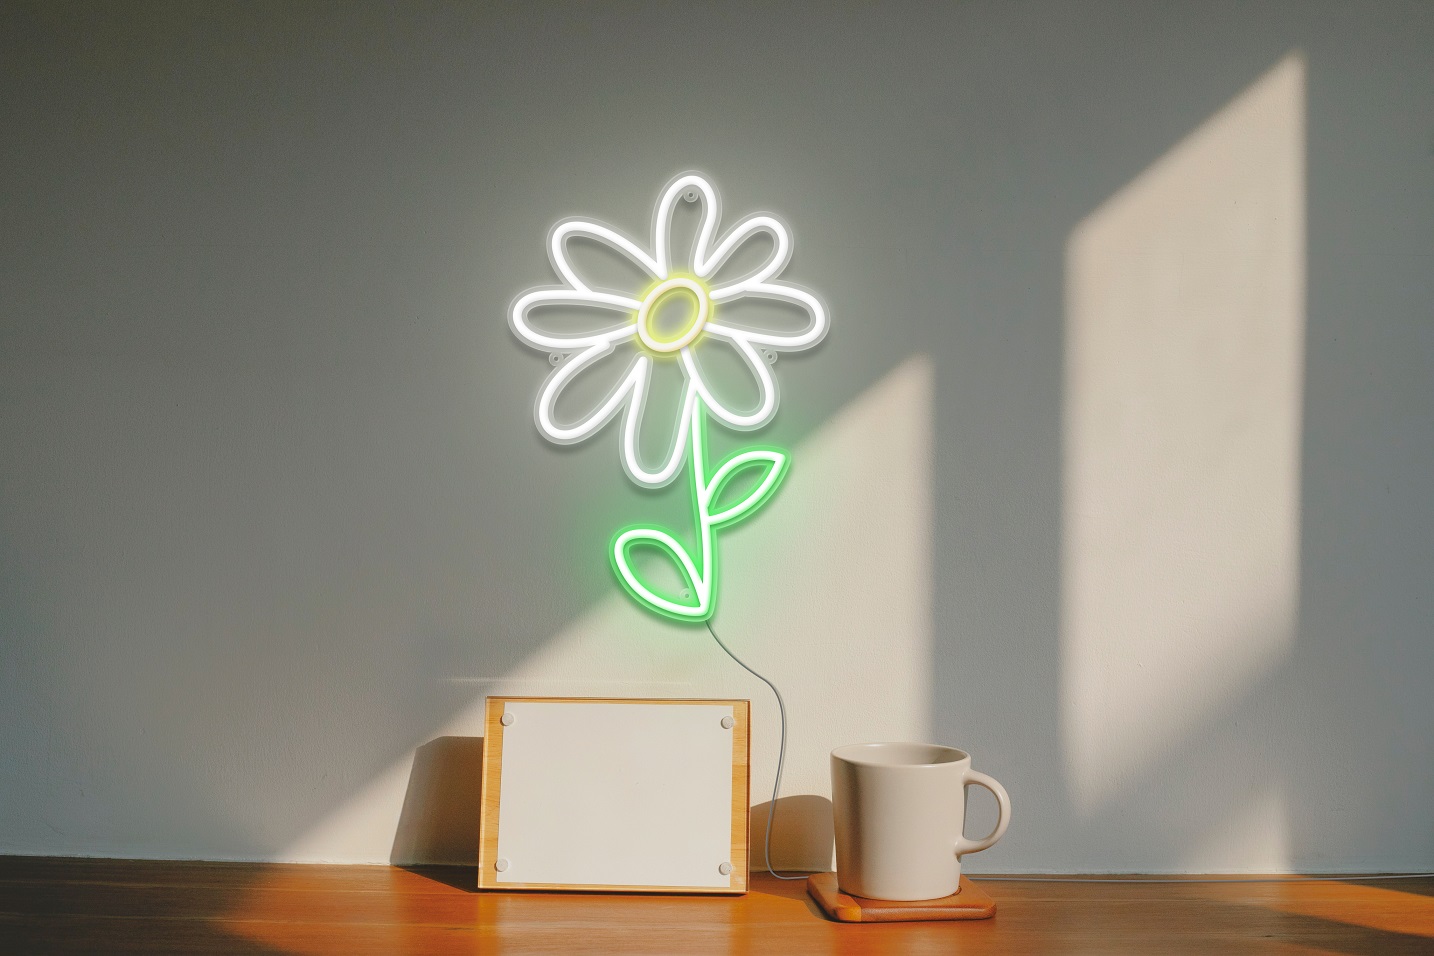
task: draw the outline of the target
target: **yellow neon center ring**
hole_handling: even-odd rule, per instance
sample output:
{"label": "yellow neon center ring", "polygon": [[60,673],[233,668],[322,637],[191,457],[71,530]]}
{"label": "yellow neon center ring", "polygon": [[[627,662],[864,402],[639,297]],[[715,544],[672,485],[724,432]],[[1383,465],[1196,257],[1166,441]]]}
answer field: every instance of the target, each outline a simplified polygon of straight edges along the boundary
{"label": "yellow neon center ring", "polygon": [[[701,332],[707,321],[710,311],[710,303],[704,287],[694,279],[675,277],[668,279],[654,287],[642,302],[637,314],[637,334],[646,347],[657,352],[672,352],[680,350],[692,342]],[[696,314],[687,330],[677,338],[663,341],[651,333],[650,322],[654,307],[662,298],[676,291],[686,291],[695,298],[697,306]]]}

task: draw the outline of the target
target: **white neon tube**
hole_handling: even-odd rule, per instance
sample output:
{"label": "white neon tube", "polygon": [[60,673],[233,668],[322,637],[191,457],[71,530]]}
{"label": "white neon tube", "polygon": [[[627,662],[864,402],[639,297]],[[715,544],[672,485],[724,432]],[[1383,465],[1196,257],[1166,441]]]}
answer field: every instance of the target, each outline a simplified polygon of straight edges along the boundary
{"label": "white neon tube", "polygon": [[610,227],[602,224],[581,220],[569,220],[557,224],[551,232],[549,242],[549,256],[556,270],[574,289],[588,291],[589,287],[578,276],[568,261],[566,253],[566,242],[569,237],[579,235],[603,242],[622,252],[656,278],[664,277],[667,271],[631,240]]}
{"label": "white neon tube", "polygon": [[[556,366],[538,394],[534,414],[538,430],[551,441],[564,444],[584,441],[621,414],[620,459],[627,474],[639,485],[654,487],[671,482],[681,470],[690,438],[690,418],[695,407],[734,430],[758,429],[772,420],[778,408],[778,387],[771,369],[757,349],[792,351],[813,347],[825,334],[828,322],[825,308],[815,294],[776,279],[786,267],[794,250],[790,231],[778,217],[764,213],[747,216],[718,239],[722,205],[718,192],[705,175],[689,171],[674,178],[661,192],[653,211],[650,251],[612,226],[584,218],[562,220],[550,231],[546,250],[562,285],[528,290],[513,301],[508,318],[515,334],[530,346],[550,352]],[[711,335],[733,345],[754,378],[759,395],[755,409],[732,408],[718,396],[704,376],[694,351]],[[571,263],[567,246],[574,237],[604,244],[651,276],[655,283],[642,289],[608,290],[594,288]],[[621,378],[599,401],[571,422],[558,422],[554,410],[558,398],[575,377],[618,349],[631,356]],[[746,298],[770,300],[806,311],[808,322],[796,333],[744,327],[722,319],[722,306]],[[671,224],[678,202],[700,202],[700,216],[689,274],[676,274],[671,249]],[[663,295],[676,291],[695,297],[696,313],[682,334],[668,341],[651,331],[652,312]],[[655,361],[669,361],[674,352],[685,380],[680,408],[664,410],[646,408]],[[673,440],[657,465],[645,462],[639,454],[637,436],[645,414],[671,415]],[[745,243],[762,233],[772,237],[773,248],[764,263],[746,276],[722,280],[722,268]],[[555,307],[592,314],[588,327],[574,331],[544,330],[534,318],[534,312]]]}
{"label": "white neon tube", "polygon": [[778,400],[776,383],[769,366],[755,351],[748,340],[740,333],[731,333],[727,336],[735,346],[757,378],[760,398],[758,407],[753,413],[743,414],[731,410],[715,398],[698,370],[691,349],[682,349],[681,358],[689,381],[701,397],[711,414],[731,427],[741,430],[752,430],[763,426],[775,415]]}

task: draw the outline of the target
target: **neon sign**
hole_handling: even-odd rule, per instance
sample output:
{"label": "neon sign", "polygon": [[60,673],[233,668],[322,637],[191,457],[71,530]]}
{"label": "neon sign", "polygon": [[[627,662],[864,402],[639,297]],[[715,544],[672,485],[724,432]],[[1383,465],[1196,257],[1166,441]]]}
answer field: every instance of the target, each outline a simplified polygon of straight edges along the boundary
{"label": "neon sign", "polygon": [[[534,418],[541,433],[554,443],[584,442],[620,414],[619,457],[631,481],[651,489],[669,484],[687,463],[697,546],[695,555],[668,529],[644,526],[626,527],[613,537],[608,558],[620,583],[639,604],[669,618],[700,623],[714,612],[718,565],[716,531],[750,516],[771,498],[788,471],[788,453],[762,445],[740,450],[707,470],[707,419],[741,431],[757,430],[772,421],[778,406],[778,388],[767,359],[760,352],[800,351],[819,343],[828,328],[827,313],[815,294],[778,279],[793,252],[789,229],[768,213],[749,216],[715,240],[721,215],[719,193],[705,176],[691,172],[678,176],[661,192],[653,214],[651,254],[614,228],[591,220],[560,221],[549,234],[548,255],[563,285],[533,289],[516,298],[509,310],[510,327],[525,343],[550,353],[555,367],[538,393]],[[685,382],[669,449],[657,462],[644,461],[637,444],[638,427],[644,418],[654,362],[679,361]],[[571,265],[567,243],[575,237],[602,243],[648,273],[651,284],[643,290],[616,291],[591,288]],[[755,378],[759,399],[752,410],[732,409],[712,392],[693,353],[709,343],[732,347]],[[612,390],[572,423],[559,423],[554,408],[567,386],[586,369],[620,349],[631,352],[627,367]],[[722,320],[723,306],[744,299],[759,299],[800,310],[806,314],[806,326],[794,333],[757,329]],[[703,203],[689,272],[673,268],[670,233],[674,207],[681,201]],[[664,594],[644,580],[631,555],[644,547],[671,560],[685,585],[680,593]],[[765,233],[773,247],[767,261],[748,276],[719,282],[721,268],[744,243]],[[591,313],[591,329],[556,332],[535,328],[533,313],[554,306]],[[656,326],[664,301],[687,299],[692,313],[680,330],[664,336]],[[752,479],[751,486],[736,502],[724,501],[724,489],[738,474]]]}

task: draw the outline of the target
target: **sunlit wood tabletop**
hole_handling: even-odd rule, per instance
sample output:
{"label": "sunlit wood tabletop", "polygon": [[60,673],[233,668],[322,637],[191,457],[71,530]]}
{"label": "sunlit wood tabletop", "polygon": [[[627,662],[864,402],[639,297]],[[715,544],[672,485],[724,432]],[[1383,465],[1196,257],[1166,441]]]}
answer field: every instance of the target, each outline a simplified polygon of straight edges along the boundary
{"label": "sunlit wood tabletop", "polygon": [[809,902],[803,882],[782,882],[754,873],[754,890],[741,898],[478,893],[471,868],[418,868],[153,862],[0,857],[0,953],[369,954],[446,953],[517,954],[619,953],[624,954],[988,954],[1434,954],[1434,880],[1207,884],[991,882],[982,885],[999,903],[996,918],[980,922],[849,925],[830,922]]}

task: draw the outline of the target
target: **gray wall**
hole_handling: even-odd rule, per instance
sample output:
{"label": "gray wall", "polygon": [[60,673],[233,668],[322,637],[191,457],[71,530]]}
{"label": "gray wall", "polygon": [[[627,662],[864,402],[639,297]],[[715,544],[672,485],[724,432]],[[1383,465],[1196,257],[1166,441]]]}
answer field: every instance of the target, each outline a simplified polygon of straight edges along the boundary
{"label": "gray wall", "polygon": [[[562,451],[537,436],[530,405],[547,363],[512,339],[503,313],[517,291],[552,280],[541,240],[560,215],[591,213],[643,235],[656,190],[680,169],[707,169],[722,186],[728,217],[774,208],[797,232],[791,277],[823,293],[834,328],[817,352],[781,359],[782,412],[762,438],[800,449],[912,364],[929,370],[930,425],[929,532],[915,541],[920,627],[904,632],[928,662],[906,690],[922,711],[916,730],[968,749],[1013,792],[1018,819],[974,870],[1237,869],[1269,864],[1232,846],[1195,856],[1264,784],[1276,785],[1281,846],[1293,869],[1434,869],[1434,503],[1434,7],[1426,3],[466,6],[5,4],[0,18],[0,761],[0,852],[171,857],[371,859],[355,827],[398,847],[390,817],[322,829],[357,794],[412,757],[504,676],[525,669],[563,631],[614,595],[602,550],[613,528],[677,498],[642,495],[621,477],[611,435]],[[1289,56],[1304,58],[1306,256],[1298,452],[1297,604],[1282,654],[1129,771],[1115,799],[1082,804],[1062,709],[1063,485],[1068,242],[1085,219]],[[781,594],[785,632],[742,637],[752,659],[794,640],[817,655],[831,632],[794,634],[817,593]],[[884,700],[833,687],[793,720],[880,723]],[[682,692],[765,693],[719,660],[705,660],[699,681],[674,659],[663,673]],[[821,748],[807,744],[791,794],[822,794]],[[885,635],[854,628],[842,645],[880,660]],[[751,580],[782,587],[783,554],[769,553]],[[765,723],[754,798],[765,788],[775,727]],[[621,604],[614,628],[657,628]],[[711,651],[688,631],[674,632],[683,654]],[[863,547],[859,521],[836,546]],[[801,659],[771,661],[795,682]]]}

